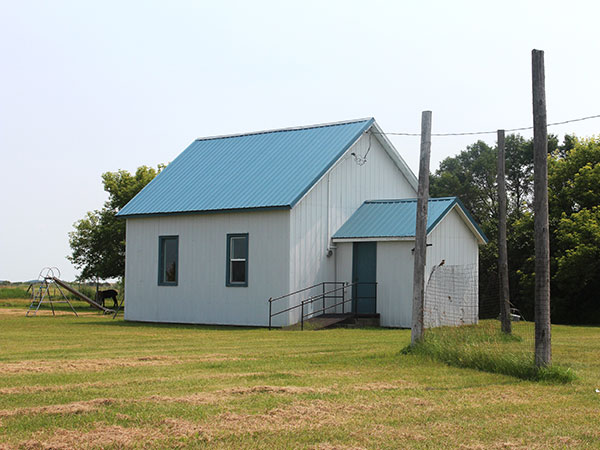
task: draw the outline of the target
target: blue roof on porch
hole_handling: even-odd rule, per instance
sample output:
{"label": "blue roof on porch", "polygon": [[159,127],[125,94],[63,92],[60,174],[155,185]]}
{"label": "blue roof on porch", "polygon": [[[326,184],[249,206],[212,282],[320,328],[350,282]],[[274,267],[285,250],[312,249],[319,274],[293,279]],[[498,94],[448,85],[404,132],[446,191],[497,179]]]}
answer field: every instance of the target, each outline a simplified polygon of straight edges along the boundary
{"label": "blue roof on porch", "polygon": [[[383,200],[365,201],[332,237],[338,239],[385,238],[391,238],[414,237],[416,228],[416,212],[417,199]],[[442,198],[430,198],[428,202],[427,233],[431,231],[456,204],[473,226],[474,232],[480,236],[481,241],[487,242],[487,238],[476,222],[457,197],[446,197]]]}
{"label": "blue roof on porch", "polygon": [[122,217],[146,215],[211,211],[225,211],[264,208],[292,208],[302,197],[373,123],[373,118],[345,122],[228,136],[197,139],[117,214]]}

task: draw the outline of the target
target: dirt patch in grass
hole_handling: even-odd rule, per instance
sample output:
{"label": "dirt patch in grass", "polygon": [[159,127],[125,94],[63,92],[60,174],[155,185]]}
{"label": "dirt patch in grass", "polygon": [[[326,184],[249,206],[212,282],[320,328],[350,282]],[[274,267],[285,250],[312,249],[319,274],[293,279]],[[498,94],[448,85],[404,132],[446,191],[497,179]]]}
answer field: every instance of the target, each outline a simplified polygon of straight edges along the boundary
{"label": "dirt patch in grass", "polygon": [[56,391],[55,386],[43,386],[35,385],[33,386],[23,386],[7,388],[0,388],[0,395],[23,394],[38,393],[43,392]]}
{"label": "dirt patch in grass", "polygon": [[365,450],[365,447],[349,446],[344,445],[340,444],[321,443],[309,448],[316,450]]}
{"label": "dirt patch in grass", "polygon": [[459,448],[469,450],[486,450],[490,449],[495,450],[499,450],[503,449],[510,450],[523,450],[534,449],[557,448],[568,448],[569,446],[557,441],[553,443],[544,442],[530,443],[515,442],[508,440],[501,440],[496,442],[483,444],[461,444]]}
{"label": "dirt patch in grass", "polygon": [[[0,388],[0,395],[23,394],[32,394],[46,392],[59,392],[71,390],[91,388],[100,388],[113,389],[118,386],[125,386],[131,384],[139,384],[140,380],[136,380],[123,383],[115,382],[92,382],[55,385],[35,385]],[[293,386],[278,386],[261,385],[248,387],[235,387],[219,390],[220,394],[243,395],[261,393],[301,394],[308,393],[327,393],[338,392],[337,386],[317,388]],[[378,391],[408,389],[415,389],[417,385],[400,380],[391,383],[385,382],[376,382],[353,386],[350,389],[357,391]],[[177,378],[180,380],[245,378],[265,376],[265,372],[241,372],[243,373],[213,374],[195,374],[190,376]],[[164,377],[143,379],[145,383],[171,382],[172,378]],[[140,361],[153,361],[144,357]],[[502,398],[509,397],[505,393]]]}
{"label": "dirt patch in grass", "polygon": [[327,388],[297,387],[299,386],[278,386],[258,385],[260,386],[244,387],[235,387],[226,389],[219,391],[226,394],[241,395],[260,393],[273,393],[292,394],[315,393],[326,393],[331,392],[331,389]]}
{"label": "dirt patch in grass", "polygon": [[[22,308],[18,308],[20,309],[15,308],[3,307],[0,301],[0,314],[3,316],[25,316],[26,312],[27,311]],[[71,314],[73,314],[72,311]],[[51,315],[51,310],[50,313]],[[1,446],[0,449],[2,448]]]}
{"label": "dirt patch in grass", "polygon": [[78,383],[62,385],[51,385],[47,386],[41,385],[21,386],[6,388],[0,388],[0,395],[21,394],[32,394],[44,392],[58,392],[72,389],[91,388],[114,388],[116,383],[100,382],[88,382],[86,383]]}
{"label": "dirt patch in grass", "polygon": [[49,414],[76,414],[92,412],[102,407],[117,403],[159,402],[166,403],[210,404],[223,401],[228,397],[208,392],[206,393],[200,393],[177,397],[157,395],[136,399],[99,398],[86,401],[81,401],[63,404],[58,404],[35,407],[25,407],[6,410],[0,410],[0,419],[22,415]]}
{"label": "dirt patch in grass", "polygon": [[[56,385],[34,385],[0,388],[0,395],[23,394],[32,394],[44,392],[59,392],[71,390],[91,388],[100,388],[113,389],[117,387],[143,383],[151,383],[172,382],[172,378],[166,377],[155,377],[153,378],[146,378],[142,380],[133,380],[125,382],[94,382],[76,383]],[[241,378],[259,377],[267,374],[264,372],[243,372],[239,373],[224,373],[195,374],[183,377],[178,377],[178,381],[187,380]]]}
{"label": "dirt patch in grass", "polygon": [[160,425],[167,429],[169,436],[178,437],[187,437],[197,435],[201,436],[205,441],[212,441],[212,434],[203,426],[197,423],[188,420],[171,418],[165,418]]}
{"label": "dirt patch in grass", "polygon": [[0,374],[12,374],[62,372],[101,371],[117,368],[147,366],[155,366],[181,364],[191,362],[204,362],[208,363],[239,360],[239,358],[226,356],[227,355],[214,354],[188,358],[183,358],[160,355],[145,356],[132,358],[115,358],[93,359],[67,360],[34,360],[3,364],[0,368]]}
{"label": "dirt patch in grass", "polygon": [[201,392],[183,396],[174,396],[154,395],[141,399],[141,401],[166,402],[171,403],[206,404],[213,404],[226,401],[235,396],[249,395],[262,393],[275,394],[291,394],[314,393],[322,393],[331,392],[331,390],[326,388],[318,388],[287,386],[275,386],[259,385],[261,386],[243,387],[236,387],[224,389],[214,392]]}
{"label": "dirt patch in grass", "polygon": [[[23,308],[4,307],[0,301],[0,314],[3,316],[21,316],[25,317],[27,312],[27,308],[30,302],[29,300],[25,303],[23,303]],[[82,317],[95,316],[103,316],[104,314],[96,310],[82,311],[75,306],[78,316]],[[27,317],[32,319],[38,316],[53,316],[51,309],[39,309],[35,315],[33,310]],[[55,316],[75,316],[72,310],[55,309]],[[49,308],[46,304],[43,305]]]}
{"label": "dirt patch in grass", "polygon": [[[407,431],[405,426],[405,429],[401,430],[396,426],[387,425],[383,424],[376,424],[369,429],[369,436],[376,436],[385,439],[388,437],[392,436],[403,441],[413,441],[417,442],[426,440],[427,436],[415,431]],[[362,437],[360,432],[356,432],[358,440]]]}
{"label": "dirt patch in grass", "polygon": [[75,430],[58,429],[48,436],[41,432],[35,438],[20,442],[16,447],[4,447],[0,446],[0,450],[13,448],[18,449],[24,448],[31,449],[57,450],[79,448],[132,448],[147,447],[169,439],[177,439],[194,436],[206,441],[212,440],[212,436],[200,425],[187,420],[166,418],[154,427],[124,427],[117,425],[101,425],[91,430],[82,432]]}
{"label": "dirt patch in grass", "polygon": [[241,414],[228,412],[217,416],[213,422],[207,424],[207,430],[216,432],[237,433],[248,433],[266,431],[287,431],[306,428],[319,428],[325,426],[338,426],[350,420],[352,416],[374,408],[374,405],[360,405],[335,403],[319,400],[309,402],[299,402],[285,407],[273,409],[263,414]]}
{"label": "dirt patch in grass", "polygon": [[95,448],[104,448],[109,446],[116,448],[131,448],[138,445],[142,442],[149,442],[165,438],[160,430],[148,427],[142,428],[127,428],[116,425],[104,426],[85,432],[73,430],[60,429],[55,431],[51,436],[46,438],[42,437],[21,442],[16,448],[39,449],[43,449],[47,450],[52,449]]}
{"label": "dirt patch in grass", "polygon": [[[323,428],[339,427],[343,428],[354,421],[362,422],[364,414],[370,415],[375,411],[391,407],[398,408],[418,409],[431,406],[431,402],[420,398],[408,397],[400,402],[348,403],[339,403],[323,400],[301,401],[257,414],[247,414],[235,412],[225,412],[199,422],[173,417],[164,418],[154,425],[144,425],[140,428],[98,424],[93,430],[83,431],[58,429],[52,432],[41,432],[32,439],[20,442],[16,448],[50,449],[79,448],[119,448],[173,446],[180,443],[173,441],[191,438],[214,444],[234,436],[240,437],[256,433],[301,432]],[[457,444],[466,449],[510,449],[567,447],[581,445],[581,441],[565,436],[556,436],[534,441],[507,438],[482,444],[477,442]],[[411,443],[425,442],[429,437],[425,429],[413,430],[409,426],[403,427],[374,423],[368,427],[368,439],[373,443],[389,441]],[[198,394],[197,396],[177,397],[150,396],[153,401],[183,401],[196,402],[217,401],[222,398],[215,394]],[[320,449],[361,449],[360,444],[365,445],[364,431],[357,431],[354,446],[327,442],[319,443],[309,448]],[[76,412],[102,405],[102,401],[111,399],[98,399],[91,402],[83,402],[83,408],[76,409],[77,404],[71,404]],[[447,423],[449,432],[456,433],[454,425]],[[184,440],[179,444],[186,445]]]}
{"label": "dirt patch in grass", "polygon": [[182,362],[178,359],[166,356],[153,356],[151,357],[123,358],[89,359],[73,360],[38,360],[24,361],[13,363],[7,363],[0,367],[0,374],[11,374],[36,373],[94,371],[99,371],[116,368],[155,365],[159,365],[176,364]]}
{"label": "dirt patch in grass", "polygon": [[568,436],[557,436],[556,439],[556,443],[560,445],[560,446],[569,447],[573,447],[577,445],[581,445],[582,443],[580,440],[572,438]]}
{"label": "dirt patch in grass", "polygon": [[359,385],[354,386],[353,389],[357,391],[381,391],[390,390],[409,389],[413,389],[417,387],[417,384],[407,382],[402,380],[399,380],[391,383],[389,382],[376,382]]}
{"label": "dirt patch in grass", "polygon": [[184,396],[176,396],[178,397],[159,395],[154,395],[140,399],[140,401],[160,402],[171,403],[205,404],[210,404],[219,402],[225,400],[224,396],[220,396],[214,393],[207,392],[205,393],[200,393],[192,394]]}
{"label": "dirt patch in grass", "polygon": [[535,393],[533,395],[524,388],[511,386],[507,386],[501,391],[491,391],[483,389],[478,389],[472,392],[466,392],[463,394],[464,398],[469,400],[474,404],[493,404],[514,405],[529,404],[533,401],[535,401]]}
{"label": "dirt patch in grass", "polygon": [[99,408],[112,404],[117,400],[108,398],[100,398],[87,401],[75,402],[64,404],[50,405],[46,406],[18,408],[10,410],[0,410],[0,418],[10,417],[20,415],[45,414],[76,414],[85,413],[97,410]]}

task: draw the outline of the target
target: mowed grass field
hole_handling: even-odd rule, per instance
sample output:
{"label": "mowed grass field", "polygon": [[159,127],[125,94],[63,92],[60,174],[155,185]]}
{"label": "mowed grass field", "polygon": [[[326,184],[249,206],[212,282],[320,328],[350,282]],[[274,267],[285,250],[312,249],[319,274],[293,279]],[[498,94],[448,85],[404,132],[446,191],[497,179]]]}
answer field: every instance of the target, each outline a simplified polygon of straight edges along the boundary
{"label": "mowed grass field", "polygon": [[[301,332],[227,327],[185,326],[130,323],[93,313],[84,307],[79,318],[64,312],[53,318],[47,311],[34,318],[24,318],[24,305],[11,301],[0,303],[0,448],[312,448],[316,449],[379,448],[600,448],[600,358],[600,327],[553,326],[554,361],[575,370],[578,379],[568,384],[538,383],[501,375],[453,367],[419,356],[400,352],[410,341],[410,330],[370,329],[339,329]],[[513,344],[529,346],[531,342]]]}

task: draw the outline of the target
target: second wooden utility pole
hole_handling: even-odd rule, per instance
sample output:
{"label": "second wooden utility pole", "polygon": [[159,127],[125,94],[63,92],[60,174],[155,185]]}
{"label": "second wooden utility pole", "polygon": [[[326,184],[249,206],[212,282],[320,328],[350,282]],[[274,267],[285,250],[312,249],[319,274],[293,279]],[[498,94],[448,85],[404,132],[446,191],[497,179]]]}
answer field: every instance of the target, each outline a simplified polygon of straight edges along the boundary
{"label": "second wooden utility pole", "polygon": [[512,330],[512,326],[510,313],[509,290],[508,268],[507,255],[507,205],[505,173],[505,134],[504,130],[497,130],[498,142],[498,159],[497,163],[498,169],[497,177],[498,193],[498,210],[499,214],[498,237],[498,254],[499,296],[500,300],[501,320],[501,328],[503,333],[511,334]]}
{"label": "second wooden utility pole", "polygon": [[414,257],[413,290],[412,320],[411,335],[411,344],[415,344],[424,338],[424,300],[425,278],[427,226],[427,215],[429,191],[429,173],[431,142],[431,133],[432,111],[422,111],[421,137],[420,158],[417,206]]}
{"label": "second wooden utility pole", "polygon": [[550,309],[550,268],[549,235],[548,186],[547,161],[548,153],[545,84],[544,52],[539,50],[532,50],[532,75],[534,138],[534,220],[535,242],[535,363],[537,367],[545,367],[551,363],[551,332]]}

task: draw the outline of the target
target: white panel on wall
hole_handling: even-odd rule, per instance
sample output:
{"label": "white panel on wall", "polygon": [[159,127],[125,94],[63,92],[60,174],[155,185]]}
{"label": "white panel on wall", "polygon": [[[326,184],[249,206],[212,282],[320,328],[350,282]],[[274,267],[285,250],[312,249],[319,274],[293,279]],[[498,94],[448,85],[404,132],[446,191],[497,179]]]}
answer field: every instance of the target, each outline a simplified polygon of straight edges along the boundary
{"label": "white panel on wall", "polygon": [[395,241],[391,242],[379,241],[377,245],[377,310],[380,315],[380,325],[386,327],[397,327],[410,328],[411,324],[412,312],[413,259],[412,250],[415,241]]}
{"label": "white panel on wall", "polygon": [[[344,281],[350,283],[352,282],[352,272],[353,264],[352,266],[353,244],[348,242],[336,243],[335,255],[334,255],[336,266],[336,276],[338,281]],[[335,312],[341,313],[342,312],[347,312],[351,307],[351,303],[346,303],[343,309],[341,306],[337,307]],[[347,289],[345,292],[345,299],[351,297],[351,289]]]}
{"label": "white panel on wall", "polygon": [[[327,251],[330,238],[365,200],[382,199],[413,198],[417,194],[376,138],[363,135],[345,154],[336,164],[290,212],[290,292],[324,281],[346,281],[350,282],[350,278],[344,279],[341,274],[336,274],[334,256],[327,257]],[[362,156],[367,155],[366,163],[358,165],[351,153]],[[337,254],[338,264],[342,256]]]}
{"label": "white panel on wall", "polygon": [[455,206],[428,236],[428,242],[433,245],[428,248],[427,261],[427,274],[431,273],[431,268],[435,265],[439,265],[443,259],[448,265],[465,265],[478,263],[478,252],[479,248],[477,240],[475,236],[465,223],[457,210],[458,206]]}
{"label": "white panel on wall", "polygon": [[[180,215],[127,219],[126,290],[126,320],[189,323],[253,325],[266,325],[268,321],[268,298],[288,293],[289,281],[289,211],[273,211]],[[227,233],[249,233],[248,270],[248,287],[226,287]],[[165,235],[179,235],[179,269],[177,286],[158,286],[158,238]]]}

